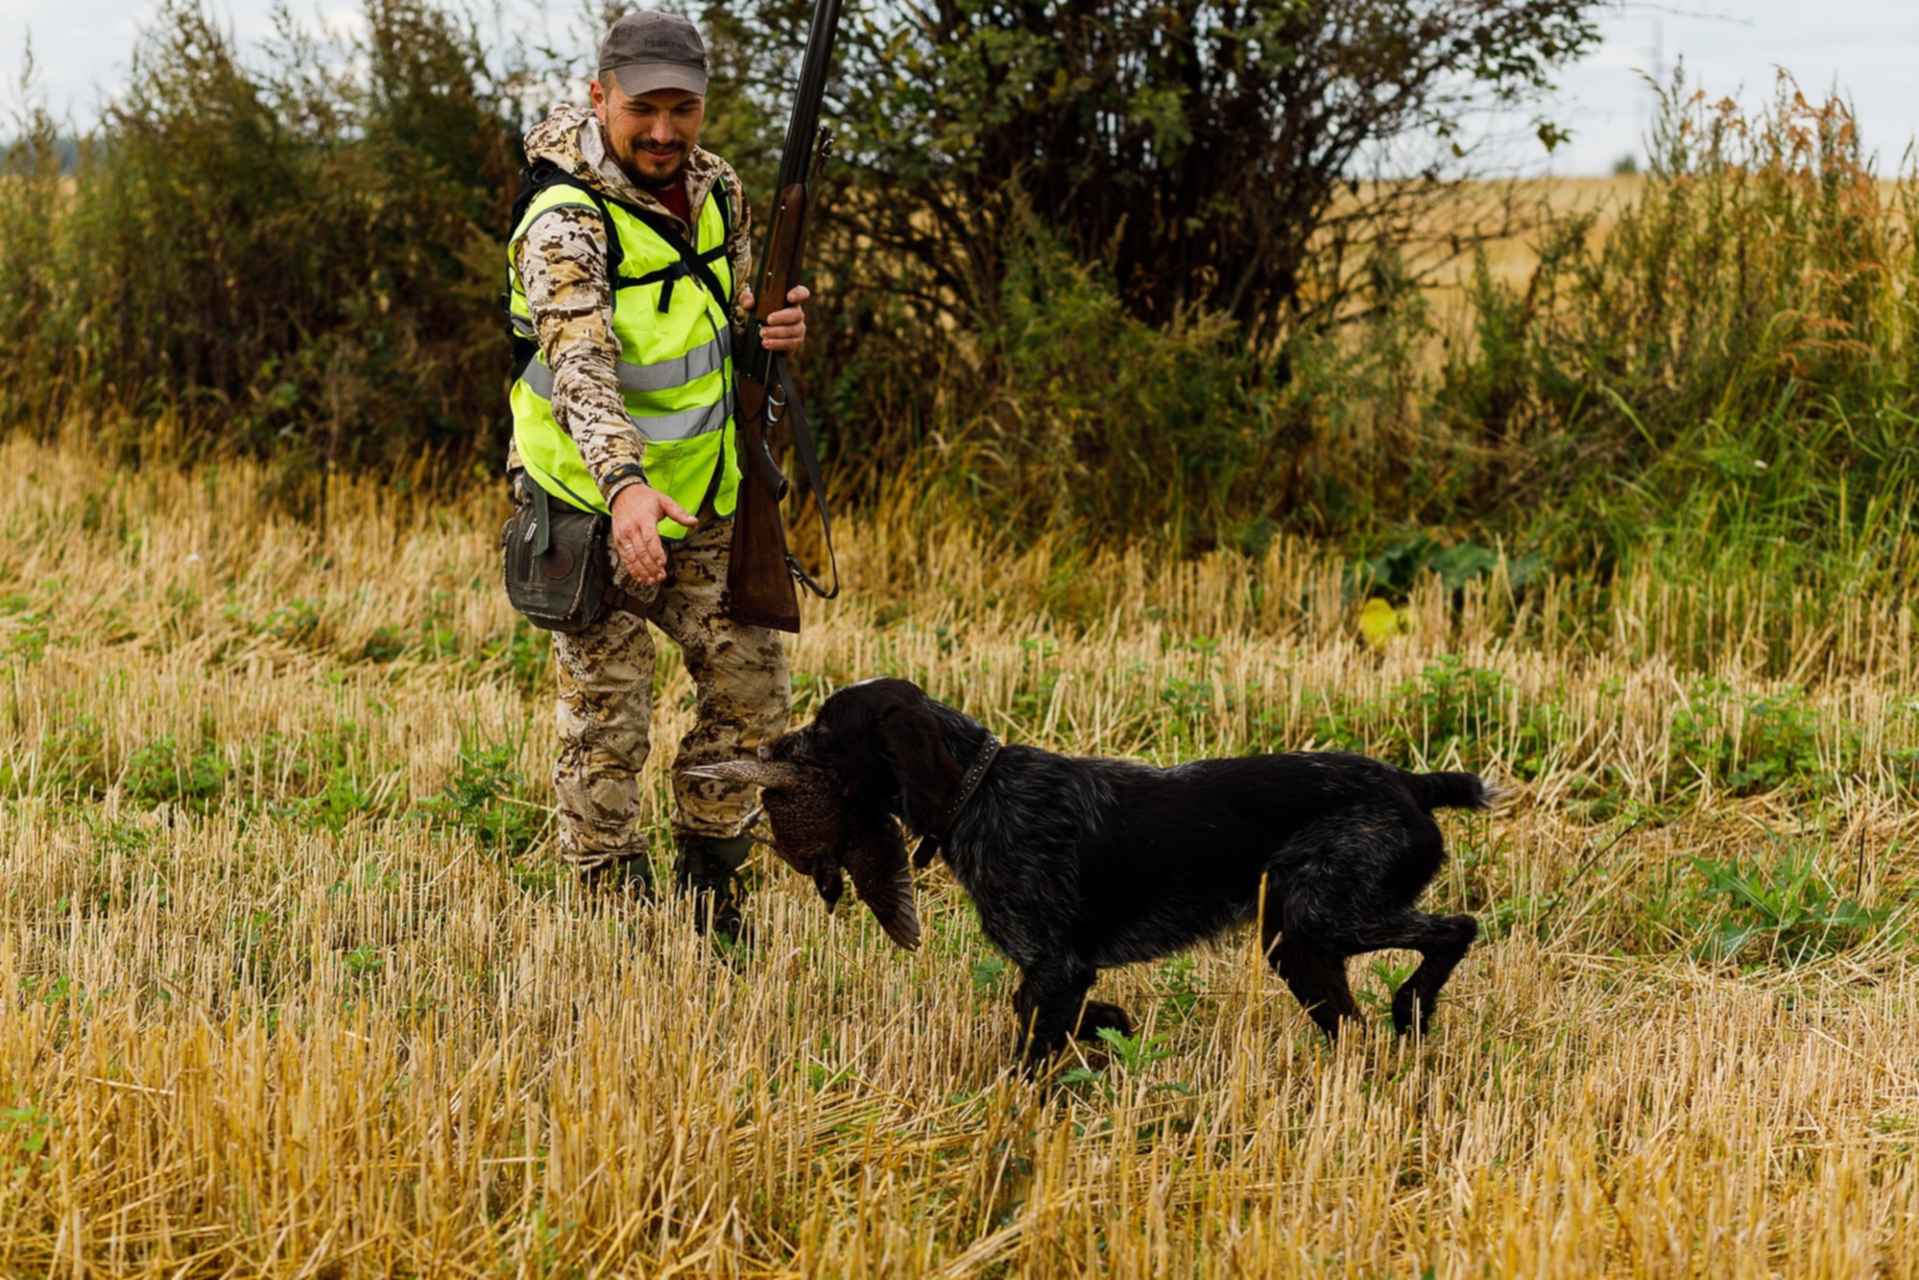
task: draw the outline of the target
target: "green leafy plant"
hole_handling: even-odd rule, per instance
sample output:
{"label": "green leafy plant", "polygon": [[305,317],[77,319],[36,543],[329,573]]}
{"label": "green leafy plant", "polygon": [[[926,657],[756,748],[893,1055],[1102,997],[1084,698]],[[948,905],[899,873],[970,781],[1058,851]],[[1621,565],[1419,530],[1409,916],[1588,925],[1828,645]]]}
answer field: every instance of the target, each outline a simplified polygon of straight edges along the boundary
{"label": "green leafy plant", "polygon": [[44,1161],[46,1148],[57,1126],[56,1117],[36,1105],[0,1109],[0,1135],[4,1136],[4,1145],[0,1147],[10,1159],[11,1172],[25,1173]]}
{"label": "green leafy plant", "polygon": [[217,744],[209,740],[185,758],[172,736],[166,734],[136,750],[127,763],[122,783],[130,800],[152,807],[169,802],[200,813],[207,813],[224,793],[230,769]]}
{"label": "green leafy plant", "polygon": [[360,657],[367,661],[379,663],[391,662],[404,654],[407,646],[395,628],[383,626],[377,628],[363,644]]}
{"label": "green leafy plant", "polygon": [[485,744],[467,736],[460,747],[457,770],[437,795],[422,802],[417,808],[429,824],[471,832],[485,851],[507,857],[517,857],[531,848],[545,826],[544,810],[524,798],[525,781],[516,764],[518,744],[510,741]]}
{"label": "green leafy plant", "polygon": [[1158,975],[1158,986],[1161,993],[1162,1006],[1181,1022],[1189,1020],[1198,1008],[1201,997],[1197,982],[1197,963],[1190,953],[1179,953],[1161,964]]}
{"label": "green leafy plant", "polygon": [[522,618],[515,618],[512,630],[504,637],[489,641],[480,647],[477,665],[503,670],[514,686],[524,694],[533,694],[546,679],[551,664],[552,644],[549,635]]}
{"label": "green leafy plant", "polygon": [[[1501,553],[1469,539],[1446,545],[1422,532],[1397,538],[1369,556],[1350,562],[1347,568],[1347,591],[1356,596],[1378,591],[1401,601],[1409,594],[1422,575],[1435,574],[1450,591],[1458,591],[1474,580],[1490,577],[1502,562]],[[1526,587],[1543,574],[1546,562],[1536,552],[1505,558],[1509,583],[1516,592]]]}
{"label": "green leafy plant", "polygon": [[1011,965],[1002,957],[994,953],[974,962],[971,968],[971,981],[975,991],[983,995],[990,994],[998,988],[1005,977],[1010,971]]}
{"label": "green leafy plant", "polygon": [[1869,938],[1889,918],[1886,909],[1871,909],[1839,891],[1808,851],[1782,846],[1770,862],[1693,858],[1692,865],[1703,880],[1693,896],[1705,934],[1695,949],[1702,958],[1720,962],[1793,966],[1848,950]]}
{"label": "green leafy plant", "polygon": [[[1113,1086],[1112,1072],[1129,1077],[1139,1075],[1174,1052],[1162,1037],[1147,1037],[1142,1033],[1128,1036],[1111,1027],[1101,1027],[1096,1034],[1108,1050],[1108,1062],[1100,1066],[1080,1066],[1069,1069],[1060,1076],[1060,1083],[1071,1086],[1095,1084],[1110,1092]],[[1182,1082],[1158,1082],[1153,1089],[1188,1093],[1191,1087]]]}
{"label": "green leafy plant", "polygon": [[[1689,687],[1686,701],[1672,712],[1669,761],[1675,784],[1684,787],[1703,779],[1735,795],[1760,794],[1782,789],[1815,793],[1827,789],[1829,772],[1822,763],[1821,753],[1826,727],[1799,689],[1790,687],[1771,693],[1741,696],[1719,679],[1703,679]],[[1834,732],[1829,749],[1841,762],[1857,755],[1856,735]]]}
{"label": "green leafy plant", "polygon": [[1368,965],[1371,980],[1354,993],[1358,1002],[1376,1014],[1383,1016],[1390,1012],[1393,994],[1411,975],[1417,965],[1417,961],[1395,965],[1376,957]]}

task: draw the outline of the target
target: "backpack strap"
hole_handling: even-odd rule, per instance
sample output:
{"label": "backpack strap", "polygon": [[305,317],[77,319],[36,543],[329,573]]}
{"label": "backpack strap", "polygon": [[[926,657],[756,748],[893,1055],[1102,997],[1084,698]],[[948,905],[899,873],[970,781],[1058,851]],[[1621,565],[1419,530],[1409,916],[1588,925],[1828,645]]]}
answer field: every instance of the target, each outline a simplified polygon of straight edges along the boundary
{"label": "backpack strap", "polygon": [[[669,216],[629,204],[621,204],[623,209],[646,225],[678,253],[678,262],[640,277],[614,276],[614,289],[661,283],[662,287],[659,308],[662,313],[669,309],[674,285],[681,278],[692,275],[724,309],[730,302],[727,292],[721,285],[711,265],[726,256],[725,243],[704,254],[699,253],[680,233],[677,221]],[[722,219],[725,224],[725,207],[722,203]]]}
{"label": "backpack strap", "polygon": [[[625,202],[613,202],[554,163],[544,158],[521,170],[520,189],[513,206],[511,226],[517,228],[535,197],[552,186],[570,186],[586,196],[600,215],[607,243],[608,284],[612,291],[661,283],[659,312],[669,311],[674,287],[681,278],[693,276],[725,310],[733,300],[721,285],[712,265],[724,258],[733,223],[725,179],[716,182],[708,197],[716,202],[722,223],[722,244],[702,255],[682,236],[677,221],[669,216]],[[669,266],[635,278],[621,273],[624,254],[608,203],[619,203],[622,209],[643,223],[678,253],[678,260]],[[537,351],[537,344],[513,327],[509,314],[509,336],[512,346],[512,367],[517,375]]]}
{"label": "backpack strap", "polygon": [[[539,195],[554,186],[571,187],[587,197],[600,216],[607,244],[607,265],[609,281],[617,289],[624,252],[605,200],[594,190],[550,160],[542,158],[521,170],[519,189],[512,209],[508,235],[519,226],[527,210]],[[512,374],[517,377],[537,352],[537,342],[517,329],[510,314],[510,290],[503,298],[503,305],[508,312],[508,331]]]}
{"label": "backpack strap", "polygon": [[730,205],[730,198],[727,192],[727,183],[722,177],[713,187],[709,196],[716,204],[721,218],[723,233],[723,242],[730,238],[733,227]]}
{"label": "backpack strap", "polygon": [[511,226],[517,228],[531,204],[543,192],[555,186],[571,187],[587,197],[600,216],[607,236],[608,277],[617,277],[623,258],[623,248],[615,231],[605,198],[588,185],[564,170],[551,160],[541,159],[522,171],[520,191],[516,197],[511,217]]}

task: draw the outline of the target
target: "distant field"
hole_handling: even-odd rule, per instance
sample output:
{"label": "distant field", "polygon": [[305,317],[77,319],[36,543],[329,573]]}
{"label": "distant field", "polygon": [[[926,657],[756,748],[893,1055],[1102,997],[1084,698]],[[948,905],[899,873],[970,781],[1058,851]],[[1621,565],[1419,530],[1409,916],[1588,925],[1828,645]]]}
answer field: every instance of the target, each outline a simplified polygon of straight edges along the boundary
{"label": "distant field", "polygon": [[[1428,342],[1424,364],[1430,372],[1440,366],[1452,335],[1469,331],[1473,318],[1468,291],[1476,264],[1471,232],[1498,227],[1504,221],[1497,211],[1508,187],[1503,184],[1466,184],[1415,224],[1404,248],[1406,265],[1424,275],[1429,317],[1438,331]],[[1482,247],[1494,281],[1523,291],[1539,259],[1538,248],[1546,224],[1572,214],[1596,213],[1590,239],[1597,245],[1611,229],[1621,209],[1635,199],[1645,184],[1640,177],[1535,180],[1513,184],[1511,209],[1521,228],[1517,233],[1487,240]],[[1450,242],[1456,234],[1463,237],[1456,252]]]}
{"label": "distant field", "polygon": [[[1597,213],[1592,233],[1595,241],[1602,240],[1612,227],[1620,210],[1634,201],[1645,188],[1646,180],[1642,175],[1600,178],[1555,178],[1522,183],[1518,188],[1522,208],[1529,206],[1560,215]],[[1522,286],[1538,260],[1536,237],[1523,235],[1494,242],[1488,248],[1488,263],[1496,279]],[[1469,256],[1446,274],[1454,284],[1470,278],[1472,262]],[[1890,180],[1878,184],[1889,202],[1899,187]],[[1443,302],[1448,296],[1444,289],[1437,295]]]}
{"label": "distant field", "polygon": [[[1138,1040],[1070,1059],[1038,1083],[1008,1072],[1012,979],[943,869],[922,874],[923,950],[898,952],[854,903],[828,918],[809,886],[762,857],[753,912],[766,945],[736,972],[694,942],[682,903],[621,907],[585,898],[549,857],[552,720],[546,638],[515,622],[496,583],[497,495],[424,510],[361,482],[336,490],[325,540],[258,507],[252,467],[113,472],[83,439],[55,447],[0,442],[0,643],[7,679],[0,731],[0,1167],[0,1270],[8,1274],[488,1275],[1905,1276],[1919,1274],[1918,1021],[1919,674],[1906,602],[1856,597],[1817,612],[1765,577],[1703,591],[1634,576],[1602,604],[1572,579],[1510,593],[1497,573],[1455,598],[1429,581],[1378,650],[1361,639],[1336,561],[1283,540],[1258,562],[993,546],[974,528],[881,510],[845,532],[846,598],[814,609],[793,652],[800,715],[836,685],[878,672],[911,675],[1014,741],[1170,762],[1213,753],[1334,745],[1503,777],[1515,796],[1499,815],[1445,820],[1453,855],[1429,899],[1485,926],[1425,1040],[1395,1042],[1379,1007],[1403,955],[1353,965],[1374,1030],[1326,1046],[1242,937],[1100,982],[1142,1021]],[[691,717],[691,686],[665,654],[649,809],[663,823],[665,764]]]}
{"label": "distant field", "polygon": [[[1594,239],[1603,239],[1621,207],[1631,202],[1643,188],[1644,180],[1638,177],[1546,179],[1519,185],[1520,208],[1545,210],[1556,216],[1596,212],[1598,216],[1593,231]],[[1489,244],[1487,251],[1488,264],[1496,278],[1521,286],[1538,261],[1536,237],[1526,234]],[[1469,257],[1458,264],[1449,275],[1456,283],[1470,278],[1472,264]]]}

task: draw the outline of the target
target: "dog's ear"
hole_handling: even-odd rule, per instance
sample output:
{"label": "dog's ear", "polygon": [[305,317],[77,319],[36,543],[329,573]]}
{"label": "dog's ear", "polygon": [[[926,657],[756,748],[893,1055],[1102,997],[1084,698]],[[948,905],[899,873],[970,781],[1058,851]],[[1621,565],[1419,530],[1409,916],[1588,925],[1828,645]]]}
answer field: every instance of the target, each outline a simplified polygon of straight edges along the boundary
{"label": "dog's ear", "polygon": [[841,856],[860,899],[867,905],[888,937],[903,949],[917,949],[922,934],[908,856],[900,828],[890,815],[867,815],[850,830]]}
{"label": "dog's ear", "polygon": [[882,751],[898,785],[904,819],[917,833],[942,834],[934,830],[957,798],[964,774],[946,748],[939,721],[922,696],[887,708],[878,721],[878,736]]}
{"label": "dog's ear", "polygon": [[833,911],[841,897],[844,889],[844,879],[840,865],[835,861],[822,861],[811,873],[813,882],[829,913]]}

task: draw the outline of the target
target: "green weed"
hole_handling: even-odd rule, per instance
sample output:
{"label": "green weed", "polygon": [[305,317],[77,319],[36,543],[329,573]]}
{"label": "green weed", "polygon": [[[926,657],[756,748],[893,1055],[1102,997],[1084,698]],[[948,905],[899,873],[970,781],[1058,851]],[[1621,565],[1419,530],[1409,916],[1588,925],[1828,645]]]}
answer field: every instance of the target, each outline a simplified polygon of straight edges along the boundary
{"label": "green weed", "polygon": [[1011,970],[1009,963],[1001,956],[995,953],[987,955],[973,963],[970,971],[971,981],[975,991],[982,995],[989,995],[996,991]]}
{"label": "green weed", "polygon": [[514,742],[483,743],[464,736],[455,773],[439,794],[420,803],[418,811],[430,825],[469,832],[486,852],[515,859],[532,847],[545,827],[545,811],[524,798],[525,781],[516,764],[518,744]]}
{"label": "green weed", "polygon": [[[1783,789],[1812,795],[1830,789],[1831,773],[1821,762],[1822,723],[1799,689],[1788,688],[1772,694],[1740,695],[1718,680],[1706,679],[1692,684],[1684,704],[1675,709],[1671,720],[1669,770],[1682,788],[1703,780],[1734,795],[1760,794]],[[1857,746],[1849,735],[1835,735],[1834,750],[1843,763],[1856,756]]]}
{"label": "green weed", "polygon": [[1449,591],[1458,592],[1472,581],[1489,578],[1504,562],[1509,585],[1516,595],[1544,575],[1548,565],[1536,552],[1512,557],[1468,539],[1445,546],[1424,532],[1397,537],[1372,555],[1349,561],[1346,574],[1348,596],[1358,599],[1377,593],[1403,602],[1421,577],[1429,573],[1438,576]]}
{"label": "green weed", "polygon": [[344,721],[298,741],[270,740],[268,751],[288,756],[286,767],[291,785],[308,793],[268,806],[272,814],[338,834],[356,817],[375,817],[390,808],[381,798],[372,772],[369,736],[365,727],[352,721]]}
{"label": "green weed", "polygon": [[16,1178],[30,1174],[45,1163],[45,1150],[57,1127],[57,1117],[36,1105],[0,1109],[0,1149],[7,1161],[9,1175]]}
{"label": "green weed", "polygon": [[[1115,1093],[1118,1079],[1135,1080],[1155,1065],[1171,1056],[1174,1051],[1163,1037],[1148,1037],[1141,1033],[1128,1036],[1111,1027],[1103,1027],[1096,1034],[1107,1050],[1107,1061],[1102,1065],[1073,1067],[1060,1075],[1060,1083],[1067,1086],[1095,1085],[1110,1096]],[[1152,1085],[1152,1091],[1191,1092],[1191,1086],[1181,1081],[1162,1081]]]}
{"label": "green weed", "polygon": [[486,642],[479,649],[474,665],[484,669],[490,667],[503,672],[514,687],[527,696],[536,693],[546,681],[551,664],[552,644],[549,634],[521,618],[516,618],[512,631],[502,638]]}
{"label": "green weed", "polygon": [[406,644],[394,628],[383,626],[376,629],[363,645],[360,654],[362,660],[379,663],[390,662],[402,656],[406,650]]}
{"label": "green weed", "polygon": [[105,793],[113,774],[102,727],[94,716],[83,711],[42,737],[39,747],[40,775],[46,792],[56,798],[97,797]]}
{"label": "green weed", "polygon": [[128,760],[122,782],[127,798],[151,808],[170,803],[204,814],[209,812],[225,791],[230,769],[217,744],[208,740],[190,754],[182,752],[171,735],[165,735],[141,747]]}
{"label": "green weed", "polygon": [[1691,863],[1704,882],[1694,891],[1694,904],[1705,934],[1694,950],[1701,959],[1724,963],[1795,966],[1851,949],[1867,940],[1889,918],[1886,909],[1870,909],[1838,890],[1809,851],[1782,846],[1770,862],[1693,858]]}

